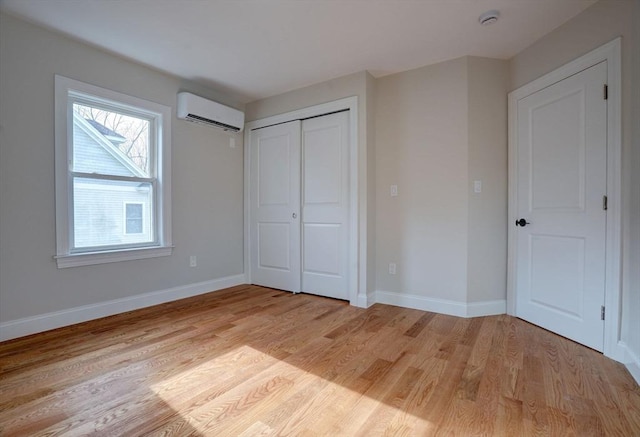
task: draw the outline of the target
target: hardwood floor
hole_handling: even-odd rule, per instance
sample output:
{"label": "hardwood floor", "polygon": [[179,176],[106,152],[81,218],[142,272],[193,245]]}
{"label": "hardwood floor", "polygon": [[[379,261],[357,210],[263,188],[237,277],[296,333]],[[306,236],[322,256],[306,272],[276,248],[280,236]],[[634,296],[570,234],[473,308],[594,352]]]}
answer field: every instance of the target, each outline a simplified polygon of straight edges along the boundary
{"label": "hardwood floor", "polygon": [[82,435],[139,436],[143,435],[246,436],[288,435],[315,436],[411,436],[434,435],[483,436],[640,436],[640,389],[623,366],[596,352],[507,315],[466,319],[377,304],[366,310],[348,306],[343,302],[307,295],[297,295],[254,286],[238,287],[18,339],[0,344],[0,436]]}

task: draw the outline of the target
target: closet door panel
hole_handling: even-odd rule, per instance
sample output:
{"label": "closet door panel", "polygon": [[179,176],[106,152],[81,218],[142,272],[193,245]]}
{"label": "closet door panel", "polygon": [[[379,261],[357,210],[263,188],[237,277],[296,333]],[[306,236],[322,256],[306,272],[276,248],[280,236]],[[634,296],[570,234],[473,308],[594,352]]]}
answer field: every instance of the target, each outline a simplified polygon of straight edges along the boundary
{"label": "closet door panel", "polygon": [[348,257],[349,191],[348,164],[349,148],[348,125],[348,111],[305,120],[302,125],[302,255],[302,291],[340,299],[348,299]]}
{"label": "closet door panel", "polygon": [[[343,164],[341,150],[340,126],[330,125],[325,128],[317,128],[304,132],[304,166],[303,171],[305,179],[304,188],[304,198],[305,206],[319,205],[326,207],[330,205],[339,208],[343,202],[341,188],[342,170]],[[304,124],[309,129],[309,119]]]}
{"label": "closet door panel", "polygon": [[301,248],[300,213],[300,134],[301,124],[299,120],[256,130],[251,133],[251,170],[250,184],[251,214],[250,233],[252,282],[255,284],[299,293],[301,280],[300,273]]}

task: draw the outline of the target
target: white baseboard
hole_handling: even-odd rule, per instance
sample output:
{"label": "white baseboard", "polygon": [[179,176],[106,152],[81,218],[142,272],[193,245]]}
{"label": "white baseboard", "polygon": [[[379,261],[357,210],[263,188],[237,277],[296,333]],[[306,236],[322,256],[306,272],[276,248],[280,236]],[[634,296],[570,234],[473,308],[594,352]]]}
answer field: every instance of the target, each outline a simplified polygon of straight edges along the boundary
{"label": "white baseboard", "polygon": [[467,309],[465,317],[477,317],[495,315],[506,314],[506,299],[501,299],[499,300],[495,300],[476,302],[471,302],[466,304]]}
{"label": "white baseboard", "polygon": [[468,303],[441,299],[429,298],[423,296],[378,290],[375,294],[375,302],[408,308],[439,313],[461,317],[475,317],[502,314],[506,314],[506,300],[493,300],[489,301]]}
{"label": "white baseboard", "polygon": [[3,341],[95,319],[181,299],[198,295],[246,283],[244,274],[226,277],[137,295],[68,309],[0,323],[0,341]]}
{"label": "white baseboard", "polygon": [[367,308],[376,303],[374,296],[374,294],[358,294],[357,299],[356,306],[360,308]]}
{"label": "white baseboard", "polygon": [[627,344],[623,342],[618,342],[625,350],[625,356],[624,363],[626,367],[637,383],[640,385],[640,357],[629,348]]}
{"label": "white baseboard", "polygon": [[626,366],[628,370],[638,385],[640,385],[640,365],[635,363],[627,363]]}

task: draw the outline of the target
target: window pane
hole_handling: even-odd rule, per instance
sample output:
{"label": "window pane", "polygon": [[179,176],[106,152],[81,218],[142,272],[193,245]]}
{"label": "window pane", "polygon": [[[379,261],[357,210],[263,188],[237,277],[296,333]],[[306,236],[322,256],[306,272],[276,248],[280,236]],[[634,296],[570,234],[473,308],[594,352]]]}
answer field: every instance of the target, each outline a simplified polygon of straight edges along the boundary
{"label": "window pane", "polygon": [[153,186],[149,183],[101,180],[86,178],[74,178],[74,245],[76,249],[92,247],[152,243],[154,239],[152,221],[153,215]]}
{"label": "window pane", "polygon": [[80,104],[73,103],[73,170],[79,172],[126,176],[149,177],[150,153],[150,121],[145,119]]}

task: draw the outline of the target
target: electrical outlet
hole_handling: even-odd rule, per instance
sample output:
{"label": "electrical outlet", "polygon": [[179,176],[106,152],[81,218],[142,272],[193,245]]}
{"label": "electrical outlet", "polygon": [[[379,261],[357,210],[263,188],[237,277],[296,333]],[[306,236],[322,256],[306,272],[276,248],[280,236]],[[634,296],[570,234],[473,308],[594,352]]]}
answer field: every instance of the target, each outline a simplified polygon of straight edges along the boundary
{"label": "electrical outlet", "polygon": [[396,263],[389,263],[389,274],[391,275],[395,275],[396,273]]}
{"label": "electrical outlet", "polygon": [[197,257],[195,255],[191,255],[193,256],[190,256],[189,263],[190,267],[196,267],[197,265]]}

